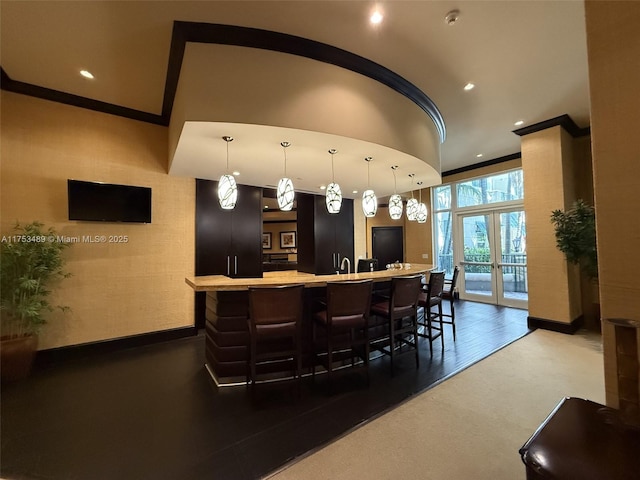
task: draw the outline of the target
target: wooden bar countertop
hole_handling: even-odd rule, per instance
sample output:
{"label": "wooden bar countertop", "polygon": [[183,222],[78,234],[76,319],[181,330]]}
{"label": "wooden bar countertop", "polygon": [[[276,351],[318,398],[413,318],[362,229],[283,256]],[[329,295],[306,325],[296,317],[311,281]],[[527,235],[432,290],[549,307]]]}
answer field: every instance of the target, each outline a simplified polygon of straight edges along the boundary
{"label": "wooden bar countertop", "polygon": [[433,269],[433,265],[427,264],[410,264],[410,268],[405,268],[403,263],[403,268],[377,271],[345,274],[316,275],[308,273],[293,271],[281,271],[265,272],[263,278],[232,278],[221,275],[217,275],[190,277],[185,278],[186,283],[196,291],[237,291],[246,290],[251,286],[270,286],[294,284],[303,284],[307,287],[317,287],[326,286],[327,282],[371,279],[375,282],[387,281],[396,276],[405,276],[425,273]]}

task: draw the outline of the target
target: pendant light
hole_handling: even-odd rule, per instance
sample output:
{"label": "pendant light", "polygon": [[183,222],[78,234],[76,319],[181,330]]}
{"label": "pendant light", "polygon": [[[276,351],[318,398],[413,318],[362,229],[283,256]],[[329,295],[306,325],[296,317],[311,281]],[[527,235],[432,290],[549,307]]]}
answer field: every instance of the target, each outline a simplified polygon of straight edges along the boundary
{"label": "pendant light", "polygon": [[428,211],[426,205],[427,204],[422,203],[421,197],[422,191],[422,190],[421,186],[423,182],[419,182],[417,183],[420,188],[419,193],[420,197],[420,201],[418,205],[418,210],[416,215],[416,219],[418,223],[425,223],[427,219],[428,215]]}
{"label": "pendant light", "polygon": [[339,184],[335,183],[334,170],[334,156],[338,151],[335,149],[331,149],[328,151],[331,155],[332,169],[332,183],[329,184],[326,190],[326,203],[327,211],[331,214],[335,214],[339,213],[341,208],[342,198],[341,190]]}
{"label": "pendant light", "polygon": [[237,201],[237,185],[233,175],[228,174],[229,168],[229,143],[234,140],[232,136],[223,136],[222,138],[226,143],[226,171],[227,173],[221,176],[218,185],[218,196],[220,205],[222,209],[229,210],[234,209]]}
{"label": "pendant light", "polygon": [[[413,196],[413,188],[412,188],[411,192],[412,198],[407,201],[406,212],[407,219],[410,221],[415,221],[418,212],[419,204],[417,200]],[[413,176],[414,178],[415,174],[409,174],[412,182],[412,186],[413,187]]]}
{"label": "pendant light", "polygon": [[394,194],[390,197],[389,202],[389,206],[388,208],[390,217],[394,220],[398,220],[402,217],[403,209],[403,205],[401,196],[397,192],[396,174],[395,171],[398,167],[397,165],[391,167],[393,172],[394,182]]}
{"label": "pendant light", "polygon": [[277,199],[280,211],[291,211],[294,203],[295,193],[293,183],[291,179],[287,177],[286,170],[287,163],[286,148],[292,144],[286,141],[280,143],[283,148],[284,156],[284,177],[279,180],[277,187]]}
{"label": "pendant light", "polygon": [[377,211],[377,200],[376,196],[374,192],[370,187],[370,162],[372,161],[372,157],[366,157],[365,160],[367,163],[368,176],[367,189],[362,196],[362,206],[365,217],[374,217]]}

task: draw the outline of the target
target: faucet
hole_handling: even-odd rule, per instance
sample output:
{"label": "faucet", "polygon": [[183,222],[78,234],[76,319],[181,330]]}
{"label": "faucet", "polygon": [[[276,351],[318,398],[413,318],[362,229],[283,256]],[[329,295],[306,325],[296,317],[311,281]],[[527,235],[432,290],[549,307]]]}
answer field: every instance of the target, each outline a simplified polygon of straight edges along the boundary
{"label": "faucet", "polygon": [[347,274],[350,274],[351,264],[350,265],[350,260],[345,256],[342,261],[340,267],[341,270],[344,270],[345,265],[345,261],[347,264]]}

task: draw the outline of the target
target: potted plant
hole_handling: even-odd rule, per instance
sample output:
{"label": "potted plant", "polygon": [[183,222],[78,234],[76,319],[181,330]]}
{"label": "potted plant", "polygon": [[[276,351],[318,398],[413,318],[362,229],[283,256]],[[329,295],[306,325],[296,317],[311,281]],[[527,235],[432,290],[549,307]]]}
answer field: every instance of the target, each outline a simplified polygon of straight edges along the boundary
{"label": "potted plant", "polygon": [[565,212],[558,210],[552,211],[551,220],[555,227],[556,244],[559,250],[564,253],[568,262],[579,265],[581,273],[581,285],[583,309],[587,328],[596,331],[600,331],[600,309],[598,287],[598,263],[596,243],[595,216],[595,208],[587,204],[582,200],[577,200],[570,209]]}
{"label": "potted plant", "polygon": [[52,227],[46,229],[42,223],[36,221],[25,225],[16,224],[12,235],[3,235],[0,247],[0,310],[1,330],[0,353],[2,380],[17,380],[25,377],[29,374],[37,348],[37,334],[46,323],[46,315],[56,308],[66,311],[68,306],[52,306],[49,301],[51,289],[55,282],[70,275],[64,269],[63,251],[70,245],[58,240],[58,236]]}
{"label": "potted plant", "polygon": [[555,227],[556,244],[559,250],[565,254],[566,258],[570,263],[579,265],[582,271],[589,279],[594,280],[598,278],[598,264],[596,242],[595,217],[595,209],[580,199],[574,202],[573,207],[565,212],[558,210],[552,211],[551,220]]}

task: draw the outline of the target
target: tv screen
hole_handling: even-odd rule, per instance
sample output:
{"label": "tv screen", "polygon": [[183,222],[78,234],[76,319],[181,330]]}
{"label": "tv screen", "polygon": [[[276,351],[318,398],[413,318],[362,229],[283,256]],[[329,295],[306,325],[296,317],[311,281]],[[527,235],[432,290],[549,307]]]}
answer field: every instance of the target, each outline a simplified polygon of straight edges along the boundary
{"label": "tv screen", "polygon": [[69,220],[117,222],[151,223],[151,188],[127,185],[122,185],[83,181],[68,179],[68,208]]}

